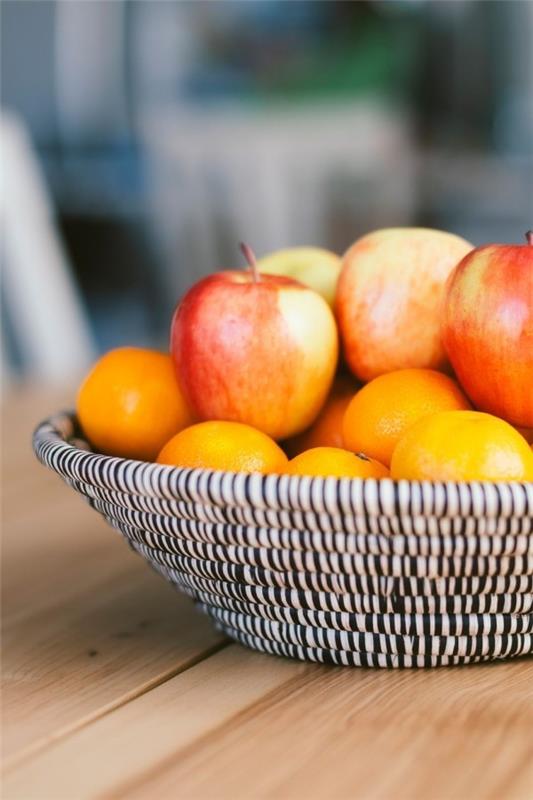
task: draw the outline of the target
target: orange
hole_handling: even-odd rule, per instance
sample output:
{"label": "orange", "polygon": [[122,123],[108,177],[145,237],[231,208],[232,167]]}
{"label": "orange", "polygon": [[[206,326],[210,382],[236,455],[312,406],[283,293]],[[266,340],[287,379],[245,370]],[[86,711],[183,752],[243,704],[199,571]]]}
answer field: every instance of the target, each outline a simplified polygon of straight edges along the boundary
{"label": "orange", "polygon": [[413,425],[402,437],[395,448],[392,460],[391,474],[394,479],[404,478],[416,480],[486,480],[490,481],[533,480],[533,455],[526,440],[511,425],[497,417],[477,411],[445,411],[423,418]]}
{"label": "orange", "polygon": [[356,454],[340,448],[332,447],[316,447],[302,453],[293,458],[288,464],[285,471],[293,475],[349,477],[354,478],[381,478],[388,477],[389,473],[388,469],[378,462],[360,453]]}
{"label": "orange", "polygon": [[413,368],[400,370],[381,375],[368,383],[353,398],[346,411],[343,422],[344,447],[357,452],[362,452],[389,467],[395,444],[409,427],[423,417],[440,411],[470,409],[470,404],[457,383],[450,377],[434,370]]}
{"label": "orange", "polygon": [[83,382],[79,391],[77,401],[77,414],[84,433],[95,448],[102,453],[143,460],[153,461],[164,443],[177,432],[194,421],[180,390],[171,356],[163,353],[147,349],[125,347],[110,351],[97,362]]}
{"label": "orange", "polygon": [[289,456],[294,456],[306,450],[317,447],[343,447],[342,423],[345,411],[357,388],[357,383],[349,377],[343,375],[336,378],[333,388],[320,413],[311,427],[302,433],[284,442],[284,447]]}
{"label": "orange", "polygon": [[208,421],[193,425],[183,430],[173,437],[163,448],[157,458],[158,463],[184,467],[247,472],[270,473],[283,472],[288,460],[281,448],[266,434],[246,424],[227,421]]}

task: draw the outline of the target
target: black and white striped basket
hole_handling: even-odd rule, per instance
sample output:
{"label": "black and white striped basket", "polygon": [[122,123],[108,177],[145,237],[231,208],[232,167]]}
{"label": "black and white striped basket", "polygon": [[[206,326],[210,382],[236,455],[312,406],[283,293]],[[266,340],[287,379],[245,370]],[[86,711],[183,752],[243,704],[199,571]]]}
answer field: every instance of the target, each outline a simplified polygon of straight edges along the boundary
{"label": "black and white striped basket", "polygon": [[40,424],[33,437],[36,456],[78,491],[164,577],[189,596],[230,637],[262,652],[351,666],[418,667],[459,664],[533,653],[533,483],[428,483],[252,475],[176,468],[94,454],[80,437],[74,415],[64,412]]}

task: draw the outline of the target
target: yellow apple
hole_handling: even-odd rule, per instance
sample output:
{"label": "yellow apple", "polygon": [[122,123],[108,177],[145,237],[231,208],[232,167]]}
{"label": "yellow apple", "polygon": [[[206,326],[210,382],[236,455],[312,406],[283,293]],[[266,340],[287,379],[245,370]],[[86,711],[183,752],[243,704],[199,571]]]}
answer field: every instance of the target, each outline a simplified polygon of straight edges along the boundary
{"label": "yellow apple", "polygon": [[290,277],[297,280],[306,285],[321,295],[332,308],[334,302],[336,287],[342,263],[341,258],[336,254],[325,249],[314,247],[296,247],[277,251],[258,260],[259,272]]}

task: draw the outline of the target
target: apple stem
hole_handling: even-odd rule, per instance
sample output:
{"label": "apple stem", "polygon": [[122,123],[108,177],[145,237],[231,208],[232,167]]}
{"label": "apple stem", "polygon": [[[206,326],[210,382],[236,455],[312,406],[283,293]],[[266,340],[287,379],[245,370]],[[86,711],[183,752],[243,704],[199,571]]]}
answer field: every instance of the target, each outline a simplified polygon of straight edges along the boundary
{"label": "apple stem", "polygon": [[240,244],[240,248],[249,266],[251,271],[252,277],[254,283],[258,283],[260,280],[260,275],[255,254],[254,253],[250,246],[245,243],[241,242]]}
{"label": "apple stem", "polygon": [[528,245],[533,246],[533,230],[528,230],[525,235]]}

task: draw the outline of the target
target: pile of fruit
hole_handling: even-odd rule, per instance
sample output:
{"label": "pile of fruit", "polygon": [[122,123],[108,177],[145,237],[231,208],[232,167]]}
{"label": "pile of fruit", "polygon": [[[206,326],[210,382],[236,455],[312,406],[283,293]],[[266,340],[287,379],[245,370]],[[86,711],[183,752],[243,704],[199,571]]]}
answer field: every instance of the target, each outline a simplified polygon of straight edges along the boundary
{"label": "pile of fruit", "polygon": [[533,480],[533,244],[533,232],[524,245],[488,245],[476,249],[456,235],[429,229],[406,228],[375,231],[356,241],[343,258],[315,247],[281,251],[257,262],[249,247],[242,245],[248,268],[215,273],[193,285],[177,306],[171,325],[170,355],[138,348],[121,348],[108,353],[94,366],[79,390],[77,412],[82,429],[94,448],[103,453],[177,466],[251,472],[344,477],[446,480]]}

